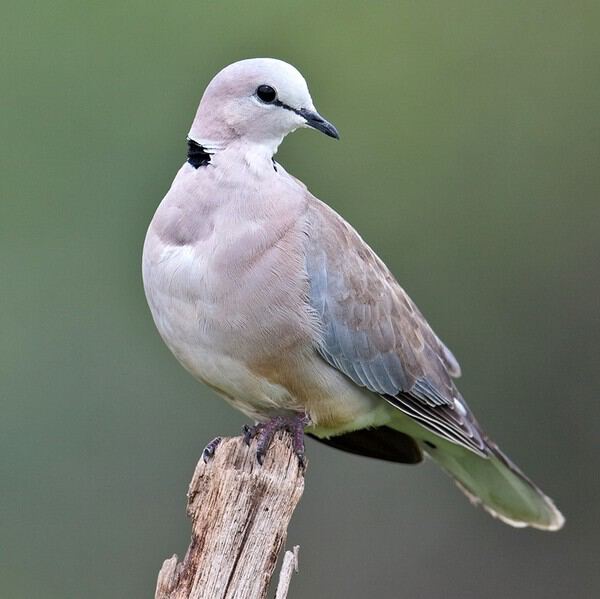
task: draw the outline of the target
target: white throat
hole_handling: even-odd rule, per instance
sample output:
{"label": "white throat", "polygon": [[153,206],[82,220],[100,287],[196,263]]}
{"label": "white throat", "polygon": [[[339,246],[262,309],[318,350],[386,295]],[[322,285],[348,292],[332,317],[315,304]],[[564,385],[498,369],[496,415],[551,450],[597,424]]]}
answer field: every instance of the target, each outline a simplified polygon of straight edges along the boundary
{"label": "white throat", "polygon": [[273,171],[273,157],[283,139],[283,135],[280,138],[261,142],[257,142],[241,138],[225,144],[206,139],[190,138],[204,148],[211,156],[210,160],[211,164],[228,170],[232,168],[245,169],[257,174],[266,169],[269,172]]}

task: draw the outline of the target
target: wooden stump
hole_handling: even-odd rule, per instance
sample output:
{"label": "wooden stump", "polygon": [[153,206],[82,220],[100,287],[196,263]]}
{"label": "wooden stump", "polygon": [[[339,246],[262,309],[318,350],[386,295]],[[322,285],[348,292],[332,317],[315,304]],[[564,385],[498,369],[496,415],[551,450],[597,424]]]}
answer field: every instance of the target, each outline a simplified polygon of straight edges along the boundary
{"label": "wooden stump", "polygon": [[[192,538],[184,560],[180,564],[176,555],[164,562],[158,577],[155,599],[265,599],[280,551],[285,541],[289,522],[304,489],[304,474],[292,450],[289,438],[285,435],[274,440],[262,467],[256,461],[255,444],[248,448],[241,437],[224,439],[218,447],[213,458],[206,464],[200,459],[189,487],[187,512],[192,521]],[[294,553],[287,552],[277,597],[285,598],[297,556],[297,548]]]}

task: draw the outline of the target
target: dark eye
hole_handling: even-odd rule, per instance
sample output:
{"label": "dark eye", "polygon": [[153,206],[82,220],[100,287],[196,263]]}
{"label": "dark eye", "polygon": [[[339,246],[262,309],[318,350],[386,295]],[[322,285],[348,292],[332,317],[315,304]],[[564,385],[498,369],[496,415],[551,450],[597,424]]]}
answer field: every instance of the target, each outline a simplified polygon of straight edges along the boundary
{"label": "dark eye", "polygon": [[268,85],[261,85],[257,88],[256,93],[257,97],[262,101],[266,103],[270,103],[274,102],[277,96],[276,90],[272,87]]}

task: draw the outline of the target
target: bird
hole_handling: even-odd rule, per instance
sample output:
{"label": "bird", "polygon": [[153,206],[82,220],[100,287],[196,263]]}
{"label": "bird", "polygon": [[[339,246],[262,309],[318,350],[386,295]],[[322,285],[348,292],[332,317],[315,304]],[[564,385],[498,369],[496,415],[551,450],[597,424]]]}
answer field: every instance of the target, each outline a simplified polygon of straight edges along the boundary
{"label": "bird", "polygon": [[[510,526],[560,530],[565,520],[554,504],[500,449],[485,433],[455,385],[461,370],[458,362],[381,259],[343,217],[313,195],[301,181],[291,175],[273,158],[286,135],[300,128],[309,128],[339,140],[338,130],[316,110],[303,75],[290,64],[272,57],[236,61],[216,74],[204,92],[187,137],[187,158],[152,218],[143,246],[142,269],[144,289],[153,320],[164,342],[184,368],[254,422],[243,429],[248,444],[256,443],[256,458],[262,461],[276,432],[289,431],[300,466],[305,463],[304,434],[347,452],[398,463],[416,464],[428,456],[449,474],[470,500]],[[207,460],[218,450],[219,436],[203,452]]]}

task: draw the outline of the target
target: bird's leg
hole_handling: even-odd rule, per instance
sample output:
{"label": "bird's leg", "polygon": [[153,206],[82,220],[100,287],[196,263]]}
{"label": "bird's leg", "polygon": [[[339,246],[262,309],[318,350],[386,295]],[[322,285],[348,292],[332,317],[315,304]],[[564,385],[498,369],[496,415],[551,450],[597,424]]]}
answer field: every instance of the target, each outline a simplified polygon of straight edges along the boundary
{"label": "bird's leg", "polygon": [[216,449],[221,442],[223,437],[217,436],[209,443],[207,445],[203,451],[202,456],[203,461],[206,463],[213,457]]}
{"label": "bird's leg", "polygon": [[252,439],[257,438],[257,445],[256,456],[259,463],[263,464],[265,455],[271,444],[275,434],[279,431],[284,431],[290,434],[292,441],[292,447],[294,452],[297,457],[301,467],[305,467],[306,463],[304,448],[304,428],[309,424],[310,420],[306,414],[296,414],[292,416],[276,416],[264,423],[260,423],[254,426],[244,426],[243,431],[245,441],[249,446]]}

